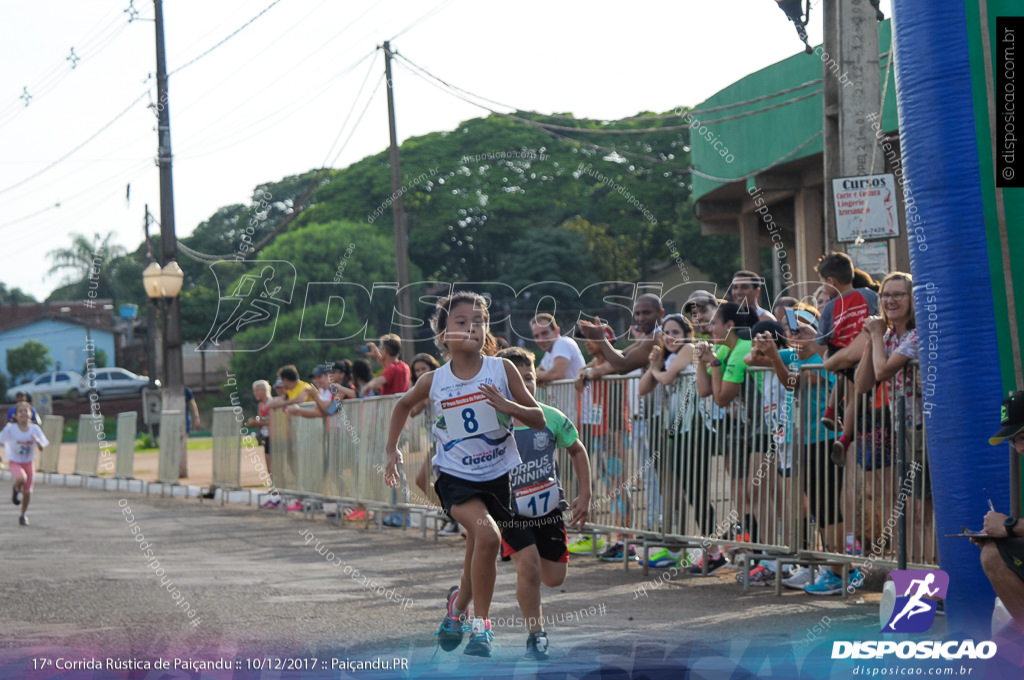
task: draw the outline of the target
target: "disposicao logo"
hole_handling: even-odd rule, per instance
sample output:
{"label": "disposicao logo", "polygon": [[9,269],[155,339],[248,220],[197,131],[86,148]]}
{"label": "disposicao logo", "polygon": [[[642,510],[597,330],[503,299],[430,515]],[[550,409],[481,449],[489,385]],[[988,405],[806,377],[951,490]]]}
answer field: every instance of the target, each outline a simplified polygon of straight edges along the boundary
{"label": "disposicao logo", "polygon": [[[945,599],[949,583],[949,575],[941,570],[898,570],[890,572],[897,594],[894,608],[881,632],[886,633],[921,633],[926,631],[934,624],[937,602],[926,598],[938,598]],[[833,641],[831,659],[883,659],[890,654],[900,659],[990,659],[997,653],[997,644],[992,641],[975,641],[969,640],[903,640]]]}
{"label": "disposicao logo", "polygon": [[936,600],[924,599],[928,597],[945,598],[949,582],[949,575],[942,570],[897,570],[890,573],[897,592],[903,594],[897,596],[895,606],[888,621],[881,631],[885,633],[921,633],[927,631],[934,623],[937,604]]}

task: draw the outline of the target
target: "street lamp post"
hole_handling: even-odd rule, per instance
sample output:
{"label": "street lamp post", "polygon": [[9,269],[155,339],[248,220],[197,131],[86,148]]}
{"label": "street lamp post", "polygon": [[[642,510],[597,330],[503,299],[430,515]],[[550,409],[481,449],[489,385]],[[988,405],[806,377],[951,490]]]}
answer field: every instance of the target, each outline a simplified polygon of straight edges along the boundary
{"label": "street lamp post", "polygon": [[[164,390],[163,395],[163,410],[181,411],[183,419],[186,406],[184,394],[182,343],[179,306],[177,295],[180,290],[182,273],[176,262],[177,248],[173,195],[171,133],[162,5],[162,0],[154,0],[157,85],[158,101],[155,108],[158,116],[158,162],[160,171],[161,235],[161,249],[160,256],[165,277],[169,268],[173,267],[172,274],[177,277],[177,287],[171,295],[162,295],[166,299],[163,326]],[[187,441],[183,440],[179,475],[183,477],[188,477]]]}
{"label": "street lamp post", "polygon": [[[163,411],[173,410],[181,412],[181,418],[185,419],[185,407],[182,359],[180,341],[180,326],[177,326],[177,312],[178,296],[182,287],[184,274],[177,262],[172,260],[163,267],[155,261],[150,263],[143,272],[143,282],[147,297],[161,305],[162,317],[164,386],[163,393]],[[187,442],[183,441],[179,473],[180,477],[188,477]],[[171,339],[176,330],[178,339],[177,344],[172,344]]]}

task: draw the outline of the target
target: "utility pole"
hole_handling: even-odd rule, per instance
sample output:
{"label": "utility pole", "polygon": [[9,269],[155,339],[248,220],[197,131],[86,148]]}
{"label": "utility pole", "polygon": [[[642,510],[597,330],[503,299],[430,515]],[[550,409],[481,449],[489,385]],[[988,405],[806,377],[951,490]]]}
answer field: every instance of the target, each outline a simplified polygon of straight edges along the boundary
{"label": "utility pole", "polygon": [[[157,359],[155,330],[156,326],[155,313],[155,301],[147,295],[147,359],[149,379],[149,388],[155,389],[156,378],[160,374]],[[146,203],[144,221],[144,231],[148,257],[151,262],[153,258],[149,232],[149,227],[151,223],[151,216]]]}
{"label": "utility pole", "polygon": [[[168,89],[162,9],[162,0],[154,0],[156,36],[158,139],[158,160],[160,171],[161,235],[161,267],[166,266],[177,257],[173,195],[171,138],[170,131]],[[163,329],[164,346],[163,351],[165,381],[163,395],[163,410],[179,411],[184,422],[186,405],[184,395],[182,345],[179,302],[178,296],[163,300],[165,311]],[[188,477],[187,438],[184,434],[185,429],[182,425],[183,437],[180,460],[179,477]]]}
{"label": "utility pole", "polygon": [[384,40],[383,47],[385,54],[385,70],[387,85],[387,98],[389,119],[391,184],[393,201],[392,206],[398,286],[398,310],[401,318],[400,334],[407,359],[416,354],[411,330],[408,326],[411,321],[411,303],[409,294],[408,253],[406,217],[403,204],[399,149],[396,130],[391,63],[392,53],[389,42]]}
{"label": "utility pole", "polygon": [[[875,8],[867,3],[822,2],[824,31],[823,42],[824,146],[825,250],[845,250],[845,246],[837,242],[836,219],[832,183],[833,178],[881,173],[884,153],[873,153],[876,142],[871,115],[881,119],[880,102],[881,80],[879,62],[878,20]],[[828,65],[834,59],[839,68],[834,73]],[[845,83],[839,81],[844,74],[848,77]]]}

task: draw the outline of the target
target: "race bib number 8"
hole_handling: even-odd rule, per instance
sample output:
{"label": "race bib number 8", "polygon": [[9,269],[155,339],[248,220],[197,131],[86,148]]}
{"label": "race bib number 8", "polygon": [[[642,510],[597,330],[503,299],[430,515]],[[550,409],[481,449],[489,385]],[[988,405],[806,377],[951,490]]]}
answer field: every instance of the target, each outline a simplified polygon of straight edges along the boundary
{"label": "race bib number 8", "polygon": [[549,479],[515,491],[517,508],[517,512],[520,516],[531,517],[541,517],[547,515],[555,509],[559,501],[559,495],[558,486],[555,480]]}
{"label": "race bib number 8", "polygon": [[486,403],[486,396],[479,392],[468,395],[442,400],[441,404],[446,427],[450,437],[460,439],[479,435],[500,429],[496,412],[493,407]]}

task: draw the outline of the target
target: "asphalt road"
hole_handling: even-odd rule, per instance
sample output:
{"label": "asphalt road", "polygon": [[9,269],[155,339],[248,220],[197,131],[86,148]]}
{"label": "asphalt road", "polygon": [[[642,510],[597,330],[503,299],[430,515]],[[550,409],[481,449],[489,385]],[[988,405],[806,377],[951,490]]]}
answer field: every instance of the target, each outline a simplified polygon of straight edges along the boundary
{"label": "asphalt road", "polygon": [[[424,539],[417,530],[345,526],[252,507],[131,493],[38,484],[27,527],[18,526],[16,507],[0,505],[0,677],[165,677],[123,669],[130,659],[159,660],[188,659],[229,659],[232,671],[211,671],[202,677],[348,677],[338,665],[378,657],[407,659],[407,671],[352,672],[354,677],[531,677],[540,669],[550,677],[579,677],[599,667],[620,677],[678,677],[684,665],[697,677],[729,677],[737,663],[755,671],[808,656],[825,637],[878,637],[878,593],[869,593],[849,599],[811,597],[793,590],[777,598],[768,587],[744,593],[729,569],[706,578],[680,574],[653,587],[658,577],[586,557],[574,557],[564,586],[542,592],[552,657],[542,668],[522,658],[526,641],[514,595],[514,571],[509,563],[500,565],[492,614],[496,654],[488,660],[437,650],[433,636],[442,616],[444,594],[458,580],[463,550],[463,538]],[[56,668],[57,660],[103,661],[114,658],[111,672]],[[640,585],[647,586],[648,597],[638,595]]]}

